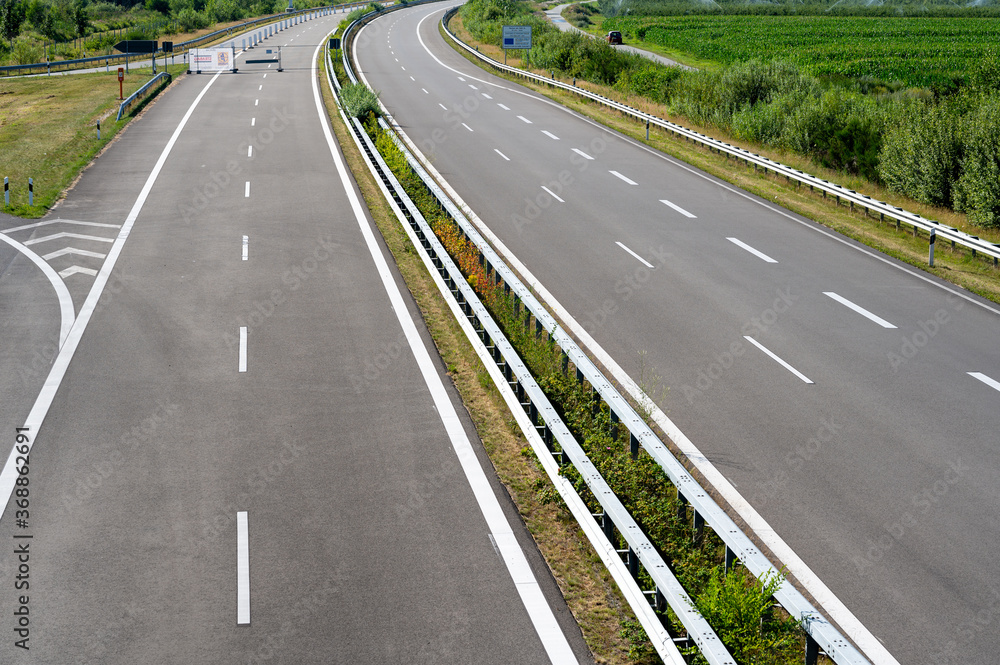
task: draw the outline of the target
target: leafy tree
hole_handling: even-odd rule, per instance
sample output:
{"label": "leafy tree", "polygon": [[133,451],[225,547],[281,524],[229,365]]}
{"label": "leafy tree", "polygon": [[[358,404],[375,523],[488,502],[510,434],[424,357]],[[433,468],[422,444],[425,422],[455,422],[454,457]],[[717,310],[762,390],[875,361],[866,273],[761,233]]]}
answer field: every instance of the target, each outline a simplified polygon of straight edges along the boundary
{"label": "leafy tree", "polygon": [[22,25],[26,17],[26,9],[23,3],[16,0],[0,0],[0,34],[10,42],[13,50],[13,41],[20,33]]}
{"label": "leafy tree", "polygon": [[73,7],[72,13],[73,21],[77,36],[84,37],[87,29],[90,25],[90,19],[86,4],[84,0],[77,0]]}

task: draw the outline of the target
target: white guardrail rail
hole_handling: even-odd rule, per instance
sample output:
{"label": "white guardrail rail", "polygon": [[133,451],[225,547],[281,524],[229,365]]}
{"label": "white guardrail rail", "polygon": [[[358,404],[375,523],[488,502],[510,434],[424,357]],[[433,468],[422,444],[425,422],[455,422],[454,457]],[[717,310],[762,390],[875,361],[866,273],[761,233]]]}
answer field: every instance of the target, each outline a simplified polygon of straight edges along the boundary
{"label": "white guardrail rail", "polygon": [[[734,659],[695,607],[661,556],[585,454],[473,290],[384,163],[359,123],[344,116],[376,179],[508,405],[545,470],[623,592],[664,662],[680,665],[684,661],[658,614],[669,605],[689,635],[676,641],[692,641],[711,665],[734,664]],[[780,573],[676,458],[626,400],[505,263],[393,132],[389,132],[409,163],[458,226],[462,234],[479,248],[480,260],[494,284],[502,284],[525,309],[525,327],[533,317],[537,336],[544,332],[562,349],[564,370],[573,362],[578,381],[587,381],[609,407],[613,429],[627,427],[633,456],[642,448],[659,464],[683,501],[691,507],[696,531],[708,525],[725,544],[727,566],[738,560],[757,578]],[[802,626],[806,635],[805,664],[814,665],[821,650],[838,665],[872,665],[789,581],[785,580],[773,597]],[[559,464],[570,462],[575,466],[603,511],[594,515],[559,470]],[[347,27],[343,36],[344,68],[352,82],[357,82],[349,56],[354,30],[385,11],[368,13]],[[647,591],[638,586],[640,567],[653,582],[655,588]],[[327,50],[327,69],[330,87],[339,89]]]}
{"label": "white guardrail rail", "polygon": [[941,238],[970,249],[973,256],[981,253],[992,258],[994,267],[1000,263],[1000,243],[992,243],[935,221],[795,169],[742,148],[712,138],[590,91],[498,62],[460,40],[448,27],[448,21],[458,8],[451,8],[441,20],[445,32],[456,45],[497,70],[576,93],[647,123],[661,128],[683,138],[745,162],[756,169],[760,168],[835,198],[838,204],[843,201],[853,209],[857,206],[884,221],[886,218],[909,226],[914,230],[933,231]]}

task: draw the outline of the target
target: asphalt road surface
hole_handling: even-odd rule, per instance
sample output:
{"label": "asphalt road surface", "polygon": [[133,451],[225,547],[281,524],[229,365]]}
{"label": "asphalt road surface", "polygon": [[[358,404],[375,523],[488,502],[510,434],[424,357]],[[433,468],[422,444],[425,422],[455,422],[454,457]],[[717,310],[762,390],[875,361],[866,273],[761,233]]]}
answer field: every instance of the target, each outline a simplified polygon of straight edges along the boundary
{"label": "asphalt road surface", "polygon": [[423,6],[392,13],[369,24],[357,39],[357,53],[365,77],[412,141],[528,274],[530,281],[598,358],[609,358],[639,383],[650,385],[660,407],[700,450],[699,466],[712,472],[769,525],[759,535],[768,543],[785,545],[802,559],[801,574],[830,589],[827,610],[875,660],[888,663],[993,663],[1000,616],[1000,588],[990,571],[1000,544],[1000,355],[1000,308],[603,128],[525,89],[480,70],[447,45],[437,30],[444,6]]}
{"label": "asphalt road surface", "polygon": [[[7,505],[0,521],[0,663],[19,663],[561,663],[588,662],[589,653],[545,566],[488,461],[402,282],[380,244],[318,108],[315,53],[341,16],[314,20],[270,38],[284,48],[281,74],[268,64],[240,65],[240,72],[185,76],[155,102],[86,173],[65,201],[43,221],[0,218],[0,297],[3,442],[12,453],[0,482]],[[28,466],[18,460],[16,435],[32,446]]]}

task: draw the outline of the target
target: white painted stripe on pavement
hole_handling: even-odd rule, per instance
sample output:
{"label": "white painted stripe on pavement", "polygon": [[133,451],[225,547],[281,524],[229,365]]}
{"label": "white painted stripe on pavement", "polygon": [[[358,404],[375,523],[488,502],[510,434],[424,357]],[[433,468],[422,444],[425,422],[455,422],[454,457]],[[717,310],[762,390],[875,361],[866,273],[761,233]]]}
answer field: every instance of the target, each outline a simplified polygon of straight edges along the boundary
{"label": "white painted stripe on pavement", "polygon": [[501,103],[498,103],[497,105],[504,110],[508,111],[511,109],[505,105]]}
{"label": "white painted stripe on pavement", "polygon": [[110,224],[78,221],[73,220],[56,219],[28,224],[4,230],[3,233],[8,234],[15,232],[39,227],[52,224],[65,224],[106,228],[120,228],[121,225]]}
{"label": "white painted stripe on pavement", "polygon": [[984,374],[979,372],[968,372],[968,376],[969,375],[978,380],[998,391],[1000,391],[1000,382],[999,382]]}
{"label": "white painted stripe on pavement", "polygon": [[768,263],[777,263],[777,261],[769,256],[750,246],[736,238],[732,237],[727,237],[728,240],[738,246]]}
{"label": "white painted stripe on pavement", "polygon": [[[376,240],[375,234],[355,191],[330,128],[329,120],[318,89],[316,64],[321,43],[314,53],[312,60],[312,81],[315,105],[330,151],[359,226],[387,294],[444,426],[481,511],[504,556],[511,577],[522,572],[527,564],[525,556],[515,541],[508,540],[507,535],[513,536],[513,532],[481,466],[431,357],[408,311],[404,300]],[[578,662],[540,587],[528,567],[529,578],[520,583],[515,579],[516,589],[551,662],[569,664]],[[510,561],[517,565],[512,569]]]}
{"label": "white painted stripe on pavement", "polygon": [[696,216],[677,205],[668,200],[662,199],[660,201],[669,207],[685,216],[689,218],[696,218]]}
{"label": "white painted stripe on pavement", "polygon": [[248,334],[247,327],[243,326],[239,330],[238,372],[245,373],[247,370],[247,338]]}
{"label": "white painted stripe on pavement", "polygon": [[[9,237],[4,233],[0,233],[0,241],[5,242],[33,262],[49,281],[56,294],[60,309],[60,326],[59,343],[60,347],[65,343],[75,319],[74,306],[72,299],[67,287],[60,277],[67,277],[58,273],[36,253],[21,243]],[[0,491],[3,491],[4,487],[0,485]],[[2,514],[2,508],[0,508],[0,514]]]}
{"label": "white painted stripe on pavement", "polygon": [[898,328],[896,326],[845,298],[834,292],[822,292],[827,296],[860,314],[884,328],[891,329]]}
{"label": "white painted stripe on pavement", "polygon": [[627,177],[618,172],[614,170],[611,170],[608,172],[622,180],[628,184],[633,186],[637,186],[637,183],[633,181]]}
{"label": "white painted stripe on pavement", "polygon": [[422,88],[422,90],[425,94],[429,94],[429,92],[424,88]]}
{"label": "white painted stripe on pavement", "polygon": [[237,589],[238,593],[237,612],[237,625],[250,625],[250,579],[249,558],[248,515],[246,511],[238,511],[237,516]]}
{"label": "white painted stripe on pavement", "polygon": [[473,129],[465,123],[461,123],[463,127],[465,127],[468,131],[473,132]]}
{"label": "white painted stripe on pavement", "polygon": [[249,239],[247,235],[243,235],[242,240],[242,260],[248,260],[248,251]]}
{"label": "white painted stripe on pavement", "polygon": [[493,150],[506,161],[510,161],[510,158],[508,157],[503,153],[497,149]]}
{"label": "white painted stripe on pavement", "polygon": [[542,130],[542,133],[555,140],[560,140],[559,137],[550,132],[546,130]]}
{"label": "white painted stripe on pavement", "polygon": [[[112,271],[135,222],[144,205],[155,182],[166,160],[190,117],[211,86],[219,77],[222,72],[217,72],[208,82],[192,103],[165,146],[127,217],[80,310],[57,356],[24,424],[29,438],[27,445],[30,451],[75,353],[109,279]],[[18,477],[17,450],[13,447],[0,475],[0,502],[5,506],[9,502]]]}
{"label": "white painted stripe on pavement", "polygon": [[561,203],[565,202],[563,199],[553,192],[547,187],[545,186],[540,187],[556,200]]}
{"label": "white painted stripe on pavement", "polygon": [[517,118],[521,120],[527,124],[533,124],[531,120],[528,119],[521,115],[518,115]]}
{"label": "white painted stripe on pavement", "polygon": [[414,81],[415,83],[415,78],[412,76],[410,76],[411,81]]}
{"label": "white painted stripe on pavement", "polygon": [[255,122],[256,118],[254,116],[251,121],[251,125],[252,127],[255,126]]}
{"label": "white painted stripe on pavement", "polygon": [[489,94],[485,93],[481,93],[483,97],[489,100],[490,100],[494,99]]}
{"label": "white painted stripe on pavement", "polygon": [[114,243],[114,239],[102,237],[64,232],[58,233],[28,240],[23,243],[26,247],[43,242],[65,238],[71,238],[95,241],[106,243]]}
{"label": "white painted stripe on pavement", "polygon": [[[817,601],[820,606],[877,665],[900,665],[898,661],[843,602],[829,588],[705,455],[642,389],[617,362],[504,244],[475,213],[406,134],[397,128],[412,151],[422,159],[425,167],[472,220],[478,229],[543,298],[591,353],[595,355],[637,402],[651,404],[652,417],[685,456],[732,507],[753,532]],[[836,234],[819,229],[814,223],[800,220],[783,209],[769,205],[734,187],[720,184],[696,169],[630,139],[618,137],[631,145],[749,201],[887,264],[996,314],[1000,311],[956,290],[944,287],[921,274],[899,266],[894,260],[861,248]],[[420,35],[419,26],[435,12],[426,15],[418,24],[417,38],[422,47],[442,68],[457,71],[437,58]],[[476,79],[485,84],[494,86],[512,93],[534,98],[532,94],[497,84],[484,79]],[[541,97],[542,102],[557,110],[570,113],[566,108]],[[583,121],[602,133],[607,128],[584,117]]]}
{"label": "white painted stripe on pavement", "polygon": [[258,106],[259,102],[259,99],[255,99],[255,107]]}
{"label": "white painted stripe on pavement", "polygon": [[768,349],[755,339],[749,336],[745,336],[743,337],[769,356],[807,384],[813,384],[814,382],[809,379],[804,375],[778,356]]}
{"label": "white painted stripe on pavement", "polygon": [[248,146],[248,157],[252,157],[252,150],[253,150],[252,146]]}
{"label": "white painted stripe on pavement", "polygon": [[250,195],[250,181],[246,181],[245,186],[245,196],[247,199]]}
{"label": "white painted stripe on pavement", "polygon": [[616,241],[616,244],[642,263],[647,267],[652,269],[655,267],[639,255],[621,242]]}
{"label": "white painted stripe on pavement", "polygon": [[471,89],[478,90],[478,87],[472,84],[469,84],[469,86]]}
{"label": "white painted stripe on pavement", "polygon": [[42,256],[45,260],[49,260],[71,254],[101,259],[105,258],[106,254],[70,247],[66,247]]}
{"label": "white painted stripe on pavement", "polygon": [[593,160],[596,159],[585,152],[579,149],[573,147],[572,151],[583,157],[588,160]]}
{"label": "white painted stripe on pavement", "polygon": [[262,90],[262,84],[260,84],[258,89],[259,91]]}
{"label": "white painted stripe on pavement", "polygon": [[439,107],[443,108],[442,109],[447,111],[448,109],[444,104],[440,103],[439,102]]}
{"label": "white painted stripe on pavement", "polygon": [[96,270],[74,265],[59,272],[60,276],[65,279],[75,274],[85,274],[89,276],[95,276],[98,274]]}

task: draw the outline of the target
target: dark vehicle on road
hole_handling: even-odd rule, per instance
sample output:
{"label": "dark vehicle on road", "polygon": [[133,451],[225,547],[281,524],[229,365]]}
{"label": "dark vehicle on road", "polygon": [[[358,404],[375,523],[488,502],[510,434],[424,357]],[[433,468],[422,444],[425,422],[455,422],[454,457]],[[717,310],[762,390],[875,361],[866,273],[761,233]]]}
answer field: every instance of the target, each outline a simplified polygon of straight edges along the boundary
{"label": "dark vehicle on road", "polygon": [[613,45],[622,45],[622,36],[620,31],[610,31],[606,37],[608,44]]}

